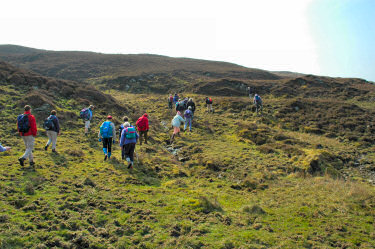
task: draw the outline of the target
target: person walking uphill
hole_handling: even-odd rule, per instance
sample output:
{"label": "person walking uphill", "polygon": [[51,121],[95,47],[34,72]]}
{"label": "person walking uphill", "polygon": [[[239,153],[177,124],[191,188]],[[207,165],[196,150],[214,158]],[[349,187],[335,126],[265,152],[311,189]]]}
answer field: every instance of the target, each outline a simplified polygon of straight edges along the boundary
{"label": "person walking uphill", "polygon": [[261,97],[257,94],[255,94],[253,102],[256,108],[256,113],[260,112],[262,113],[263,106],[262,105],[262,101]]}
{"label": "person walking uphill", "polygon": [[88,133],[90,128],[90,124],[93,116],[93,111],[94,107],[95,106],[91,105],[87,108],[82,109],[80,113],[80,117],[84,120],[85,124],[85,135],[89,134]]}
{"label": "person walking uphill", "polygon": [[206,101],[207,109],[208,112],[213,112],[213,110],[212,106],[213,102],[211,98],[206,97]]}
{"label": "person walking uphill", "polygon": [[108,115],[107,117],[107,121],[104,121],[100,127],[98,135],[99,139],[99,142],[103,142],[103,148],[104,156],[105,154],[104,160],[110,159],[111,155],[112,147],[112,143],[115,143],[116,139],[116,133],[115,126],[112,121],[112,116]]}
{"label": "person walking uphill", "polygon": [[185,123],[185,121],[182,117],[182,113],[178,111],[175,117],[173,118],[171,123],[174,130],[170,141],[170,144],[172,144],[175,137],[177,135],[179,136],[180,131],[180,127],[182,123]]}
{"label": "person walking uphill", "polygon": [[173,96],[171,93],[168,98],[168,107],[169,109],[173,109]]}
{"label": "person walking uphill", "polygon": [[24,114],[19,115],[17,118],[17,126],[19,133],[23,140],[26,148],[25,152],[22,157],[21,156],[18,160],[21,166],[24,166],[24,160],[29,159],[30,166],[34,166],[34,160],[32,152],[34,148],[35,137],[37,136],[37,129],[35,117],[31,114],[31,108],[28,104],[24,108]]}
{"label": "person walking uphill", "polygon": [[147,135],[149,128],[149,124],[148,115],[146,112],[144,115],[139,118],[136,122],[136,125],[140,134],[139,133],[140,139],[140,145],[142,145],[143,137],[145,141],[145,144],[147,144],[148,135]]}
{"label": "person walking uphill", "polygon": [[190,106],[187,108],[189,109],[184,112],[185,121],[184,130],[186,131],[187,126],[189,126],[189,132],[191,132],[192,120],[193,116],[192,107]]}
{"label": "person walking uphill", "polygon": [[195,103],[194,103],[192,98],[191,97],[187,103],[187,108],[191,107],[191,110],[193,113],[194,114],[196,108]]}
{"label": "person walking uphill", "polygon": [[120,142],[120,146],[122,150],[122,158],[126,158],[126,159],[128,163],[128,169],[132,168],[133,167],[134,159],[134,154],[136,143],[139,137],[137,133],[135,128],[131,126],[129,122],[125,122],[124,124],[124,128],[122,132]]}
{"label": "person walking uphill", "polygon": [[56,111],[52,109],[51,114],[45,121],[43,126],[46,130],[47,135],[49,139],[44,149],[47,150],[50,144],[52,143],[52,152],[56,152],[56,150],[57,136],[60,135],[60,127],[58,118],[56,116]]}

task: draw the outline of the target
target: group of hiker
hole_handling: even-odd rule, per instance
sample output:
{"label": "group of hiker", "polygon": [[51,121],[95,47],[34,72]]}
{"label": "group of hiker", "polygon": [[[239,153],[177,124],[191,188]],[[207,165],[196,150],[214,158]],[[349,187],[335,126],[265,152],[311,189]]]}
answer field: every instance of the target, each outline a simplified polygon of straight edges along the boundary
{"label": "group of hiker", "polygon": [[[139,140],[141,146],[143,141],[146,145],[148,141],[149,122],[147,112],[136,121],[135,127],[131,125],[127,116],[123,117],[123,122],[120,126],[119,131],[119,137],[118,141],[121,148],[121,157],[128,162],[128,168],[131,169],[134,163],[134,157],[136,144]],[[176,136],[179,136],[181,131],[180,127],[184,124],[184,131],[192,131],[192,123],[196,109],[196,106],[192,98],[180,98],[176,92],[174,95],[170,94],[168,98],[168,108],[173,110],[173,106],[177,114],[172,118],[171,124],[173,131],[170,142],[172,144]],[[35,118],[31,113],[31,107],[27,104],[24,108],[24,113],[17,117],[17,125],[19,133],[26,147],[24,154],[18,160],[21,166],[24,166],[24,162],[28,159],[31,167],[34,163],[33,153],[35,138],[37,135],[37,127]],[[105,120],[100,126],[98,134],[99,142],[102,142],[103,146],[104,160],[110,159],[112,154],[112,144],[115,144],[117,140],[116,128],[112,120],[112,116],[108,115]],[[46,152],[51,144],[52,152],[56,153],[56,149],[57,139],[60,134],[60,125],[56,110],[52,110],[50,114],[43,123],[43,127],[46,131],[48,140],[44,148]],[[84,121],[84,132],[87,136],[90,130],[90,125],[93,115],[94,105],[90,106],[81,110],[80,116]],[[262,98],[256,93],[253,100],[257,113],[262,111]],[[214,112],[212,98],[206,97],[205,101],[208,113]],[[0,152],[9,151],[12,147],[3,147],[0,143]]]}
{"label": "group of hiker", "polygon": [[[149,125],[147,112],[137,120],[136,125],[137,129],[130,124],[129,119],[126,115],[123,119],[124,123],[119,127],[119,144],[121,148],[121,155],[128,163],[129,170],[133,167],[134,161],[135,145],[139,139],[142,145],[143,139],[147,145]],[[17,118],[17,129],[25,145],[25,152],[18,160],[21,166],[24,166],[26,160],[29,160],[30,167],[35,165],[33,155],[33,151],[36,137],[38,132],[35,117],[31,113],[31,107],[27,104],[24,108],[24,113],[19,115]],[[117,140],[116,128],[112,120],[112,116],[108,115],[105,121],[101,125],[98,134],[99,140],[103,145],[104,160],[110,159],[112,154],[112,144],[115,144]],[[52,143],[52,152],[57,153],[56,148],[57,138],[60,134],[60,123],[55,110],[52,110],[49,116],[44,120],[43,127],[46,131],[48,140],[44,148],[46,152]],[[85,136],[90,132],[90,123],[93,117],[93,112],[94,106],[90,104],[89,108],[85,108],[79,113],[84,122]],[[0,144],[0,152],[9,151],[12,147],[4,147]],[[138,135],[137,130],[141,134]]]}
{"label": "group of hiker", "polygon": [[[175,95],[169,94],[168,101],[168,108],[172,110],[173,110],[173,106],[175,106],[176,115],[172,119],[171,123],[173,130],[172,137],[171,135],[170,143],[173,143],[174,138],[180,134],[181,130],[180,128],[183,123],[184,125],[184,131],[187,131],[187,128],[189,128],[189,132],[192,132],[192,122],[194,117],[195,109],[196,111],[196,106],[192,98],[180,98],[178,94],[177,93],[173,94]],[[212,110],[212,99],[207,97],[206,98],[206,104],[208,99],[209,103],[210,101],[211,108]]]}

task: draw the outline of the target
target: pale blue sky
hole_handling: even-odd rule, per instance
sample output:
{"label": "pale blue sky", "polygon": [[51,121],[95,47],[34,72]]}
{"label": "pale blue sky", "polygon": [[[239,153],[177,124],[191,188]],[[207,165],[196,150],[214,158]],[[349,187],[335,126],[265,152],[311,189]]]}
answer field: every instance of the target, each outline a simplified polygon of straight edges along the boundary
{"label": "pale blue sky", "polygon": [[291,71],[310,74],[345,77],[358,77],[375,81],[374,59],[375,55],[374,43],[375,39],[375,0],[196,0],[79,0],[53,1],[49,0],[18,0],[14,1],[3,1],[1,5],[0,25],[2,32],[0,44],[13,44],[49,50],[76,50],[109,53],[135,54],[140,53],[158,54],[175,57],[186,57],[231,62],[248,67],[276,71]]}
{"label": "pale blue sky", "polygon": [[311,27],[312,36],[317,48],[318,60],[321,74],[346,77],[359,77],[375,81],[375,0],[315,0],[310,5],[308,11],[308,16]]}

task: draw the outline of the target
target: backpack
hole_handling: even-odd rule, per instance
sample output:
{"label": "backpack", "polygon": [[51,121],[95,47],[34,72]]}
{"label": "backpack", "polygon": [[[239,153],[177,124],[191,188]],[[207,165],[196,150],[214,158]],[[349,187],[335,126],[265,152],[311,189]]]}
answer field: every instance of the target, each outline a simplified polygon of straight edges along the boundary
{"label": "backpack", "polygon": [[136,131],[134,127],[127,127],[129,128],[125,128],[126,138],[127,139],[132,139],[136,138]]}
{"label": "backpack", "polygon": [[53,119],[51,116],[49,117],[45,120],[43,124],[43,128],[46,130],[54,130],[55,128],[54,121],[53,123]]}
{"label": "backpack", "polygon": [[173,102],[173,96],[170,96],[168,99],[169,102]]}
{"label": "backpack", "polygon": [[143,115],[142,117],[141,117],[137,120],[136,124],[140,131],[141,130],[146,129],[146,121]]}
{"label": "backpack", "polygon": [[184,114],[185,117],[187,118],[191,118],[192,116],[192,112],[190,110],[186,110]]}
{"label": "backpack", "polygon": [[210,104],[214,103],[213,102],[211,98],[208,98],[208,99],[207,103]]}
{"label": "backpack", "polygon": [[90,119],[90,115],[89,110],[88,108],[85,108],[81,110],[80,113],[80,118],[85,119],[83,120],[88,120]]}
{"label": "backpack", "polygon": [[30,129],[29,116],[29,114],[22,114],[17,117],[17,119],[18,131],[23,133],[21,134],[23,134],[27,133]]}
{"label": "backpack", "polygon": [[258,94],[256,97],[255,95],[255,100],[257,103],[261,103],[261,101],[262,101],[260,96]]}
{"label": "backpack", "polygon": [[182,111],[186,109],[185,107],[185,103],[181,101],[182,102],[178,102],[176,105],[176,110],[178,111]]}
{"label": "backpack", "polygon": [[105,121],[100,127],[100,133],[103,138],[109,138],[113,136],[113,133],[111,123],[110,121]]}
{"label": "backpack", "polygon": [[176,95],[173,97],[173,101],[176,102],[177,102],[179,97]]}

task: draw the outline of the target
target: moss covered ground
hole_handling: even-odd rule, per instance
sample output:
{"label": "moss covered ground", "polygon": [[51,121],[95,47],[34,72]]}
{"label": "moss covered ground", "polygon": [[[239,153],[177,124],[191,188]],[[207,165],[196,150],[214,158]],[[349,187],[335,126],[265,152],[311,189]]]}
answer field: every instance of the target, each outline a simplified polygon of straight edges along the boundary
{"label": "moss covered ground", "polygon": [[[47,139],[44,131],[40,128],[34,152],[36,164],[35,169],[20,166],[17,161],[24,149],[15,127],[16,115],[23,111],[19,104],[25,93],[12,86],[2,84],[0,127],[1,144],[13,147],[11,151],[0,154],[0,248],[372,248],[375,243],[374,217],[375,197],[374,187],[368,182],[370,175],[362,174],[356,165],[371,168],[375,157],[373,148],[340,136],[330,137],[300,129],[285,126],[275,114],[280,110],[272,108],[283,100],[269,98],[262,116],[255,115],[247,98],[214,97],[215,113],[206,114],[203,102],[204,96],[191,94],[197,104],[192,133],[183,133],[171,146],[167,142],[171,134],[170,123],[174,113],[167,109],[166,96],[153,94],[142,95],[114,91],[108,92],[121,103],[135,111],[131,113],[110,113],[97,109],[90,136],[83,136],[83,124],[78,118],[79,107],[72,106],[71,101],[58,100],[59,111],[68,110],[78,114],[63,122],[61,135],[58,139],[57,154],[43,151]],[[117,124],[123,115],[129,115],[133,124],[146,111],[150,117],[150,143],[136,147],[138,158],[133,170],[128,170],[121,159],[119,146],[115,146],[112,160],[104,161],[97,135],[98,128],[107,113],[114,116]],[[370,102],[361,105],[373,107]]]}

